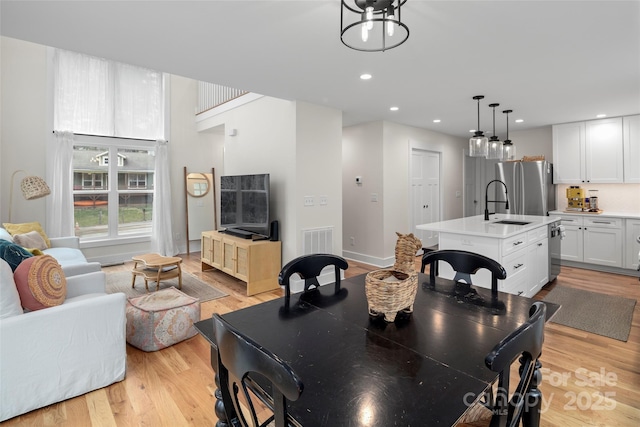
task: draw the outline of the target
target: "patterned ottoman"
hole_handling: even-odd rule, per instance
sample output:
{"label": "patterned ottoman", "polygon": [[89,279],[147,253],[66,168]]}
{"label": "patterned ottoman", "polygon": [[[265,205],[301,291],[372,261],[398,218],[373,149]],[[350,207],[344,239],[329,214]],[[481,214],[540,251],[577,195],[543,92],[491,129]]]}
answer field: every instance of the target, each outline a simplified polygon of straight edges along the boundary
{"label": "patterned ottoman", "polygon": [[126,330],[126,342],[144,351],[156,351],[180,342],[197,334],[193,324],[200,320],[200,303],[198,299],[187,295],[175,288],[171,287],[150,294],[128,299],[126,310],[127,325]]}

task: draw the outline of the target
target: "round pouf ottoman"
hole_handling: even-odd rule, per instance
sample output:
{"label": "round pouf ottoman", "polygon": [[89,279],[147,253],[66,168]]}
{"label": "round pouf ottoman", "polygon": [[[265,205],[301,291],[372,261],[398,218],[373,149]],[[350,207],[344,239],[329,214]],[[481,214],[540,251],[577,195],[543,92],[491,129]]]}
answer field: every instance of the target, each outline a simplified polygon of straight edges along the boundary
{"label": "round pouf ottoman", "polygon": [[156,351],[172,345],[194,336],[197,332],[193,325],[200,320],[200,300],[187,295],[175,288],[175,286],[142,296],[128,299],[126,310],[126,342],[144,351]]}

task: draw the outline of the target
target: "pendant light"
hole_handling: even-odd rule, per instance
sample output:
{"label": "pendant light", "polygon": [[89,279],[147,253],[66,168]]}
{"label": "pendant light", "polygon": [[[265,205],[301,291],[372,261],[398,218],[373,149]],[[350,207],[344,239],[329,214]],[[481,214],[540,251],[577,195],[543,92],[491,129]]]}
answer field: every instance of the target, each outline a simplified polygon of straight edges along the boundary
{"label": "pendant light", "polygon": [[485,96],[479,95],[472,98],[477,101],[478,105],[478,125],[477,129],[474,134],[474,136],[470,138],[469,143],[469,155],[472,157],[487,157],[488,153],[488,140],[483,134],[482,130],[480,130],[480,101]]}
{"label": "pendant light", "polygon": [[503,113],[507,115],[507,119],[506,138],[503,145],[503,160],[515,160],[516,152],[516,147],[512,143],[512,142],[509,138],[509,119],[508,115],[513,111],[511,110],[503,110]]}
{"label": "pendant light", "polygon": [[503,160],[503,144],[495,134],[495,107],[500,105],[497,103],[493,103],[489,105],[493,110],[493,134],[488,143],[488,153],[487,158],[492,159]]}
{"label": "pendant light", "polygon": [[342,43],[348,47],[356,50],[369,52],[384,51],[399,46],[409,38],[409,30],[406,24],[402,22],[401,9],[407,0],[341,0],[341,31],[340,35]]}

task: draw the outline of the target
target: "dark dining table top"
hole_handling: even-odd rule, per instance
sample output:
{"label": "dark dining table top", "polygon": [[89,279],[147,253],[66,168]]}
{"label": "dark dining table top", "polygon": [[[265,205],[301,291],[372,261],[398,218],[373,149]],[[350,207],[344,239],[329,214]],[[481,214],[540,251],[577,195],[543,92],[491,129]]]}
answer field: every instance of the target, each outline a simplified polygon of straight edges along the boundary
{"label": "dark dining table top", "polygon": [[[413,311],[410,315],[400,313],[393,324],[368,315],[364,274],[342,281],[342,291],[334,295],[334,286],[324,286],[308,293],[292,295],[288,305],[284,297],[225,314],[224,318],[245,334],[286,361],[304,382],[304,390],[300,398],[289,405],[290,414],[303,426],[451,426],[498,376],[484,365],[485,356],[496,344],[528,319],[532,299],[501,293],[492,305],[490,291],[466,287],[461,293],[459,286],[448,280],[437,278],[435,283],[431,283],[428,276],[421,274]],[[196,329],[215,346],[212,319],[197,322]],[[551,317],[559,307],[548,303],[547,318]]]}

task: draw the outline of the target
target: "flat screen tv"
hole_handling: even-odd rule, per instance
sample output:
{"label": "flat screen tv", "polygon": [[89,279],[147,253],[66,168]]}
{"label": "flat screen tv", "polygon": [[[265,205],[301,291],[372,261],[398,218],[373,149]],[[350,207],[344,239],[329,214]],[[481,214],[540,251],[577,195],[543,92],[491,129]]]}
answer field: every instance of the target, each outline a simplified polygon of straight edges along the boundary
{"label": "flat screen tv", "polygon": [[221,204],[221,214],[220,227],[227,233],[246,238],[262,237],[269,237],[270,229],[270,211],[269,207],[270,191],[270,178],[269,174],[221,176],[221,190],[220,194]]}

